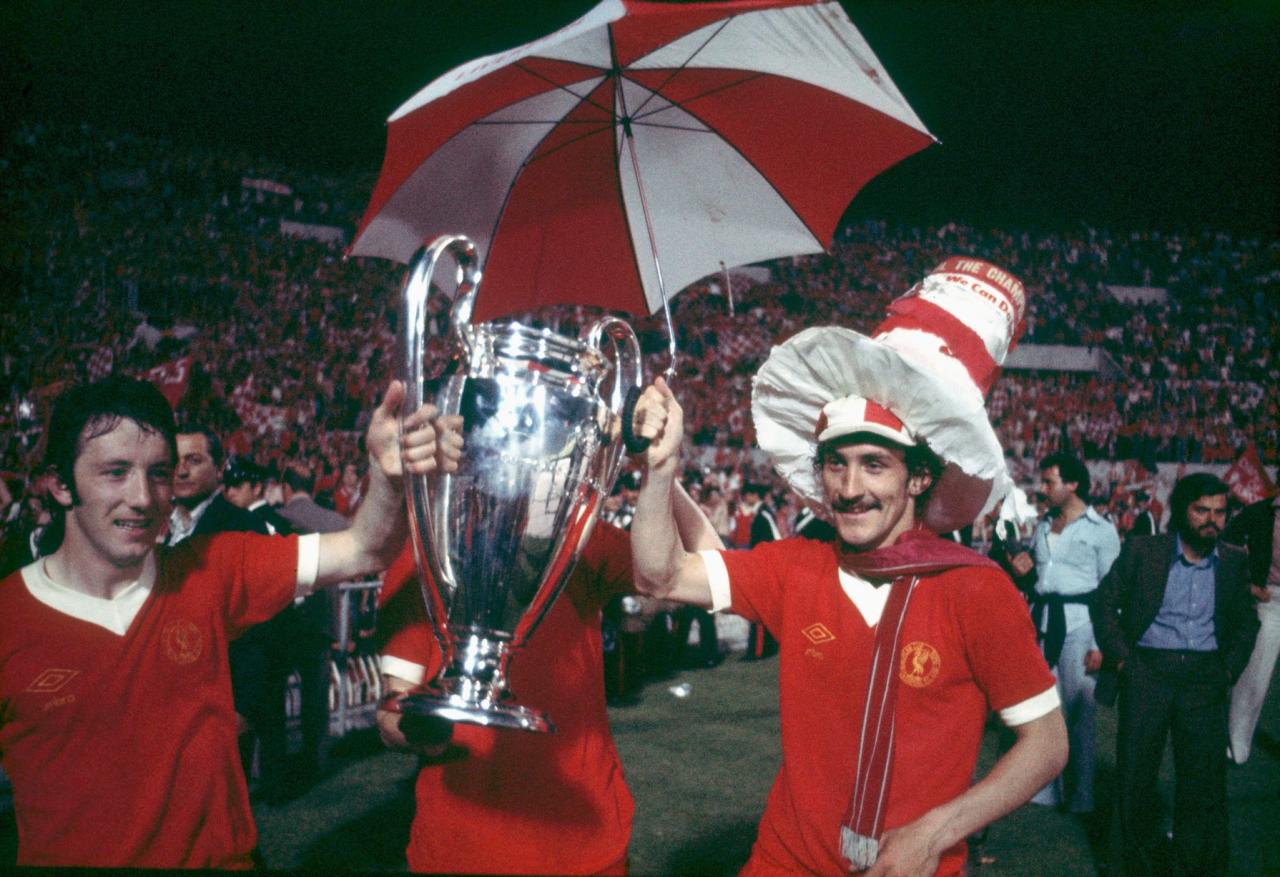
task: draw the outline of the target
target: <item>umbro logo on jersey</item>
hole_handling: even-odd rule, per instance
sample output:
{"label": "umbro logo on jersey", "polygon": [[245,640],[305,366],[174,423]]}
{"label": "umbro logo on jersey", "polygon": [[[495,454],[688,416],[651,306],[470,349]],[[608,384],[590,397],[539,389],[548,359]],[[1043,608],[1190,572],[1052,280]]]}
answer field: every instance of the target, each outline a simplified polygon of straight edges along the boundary
{"label": "umbro logo on jersey", "polygon": [[812,644],[817,645],[833,641],[836,637],[826,626],[819,622],[810,625],[802,629],[802,633]]}
{"label": "umbro logo on jersey", "polygon": [[79,674],[79,670],[70,669],[48,668],[40,673],[25,690],[30,693],[45,694],[55,693],[60,690],[73,678]]}

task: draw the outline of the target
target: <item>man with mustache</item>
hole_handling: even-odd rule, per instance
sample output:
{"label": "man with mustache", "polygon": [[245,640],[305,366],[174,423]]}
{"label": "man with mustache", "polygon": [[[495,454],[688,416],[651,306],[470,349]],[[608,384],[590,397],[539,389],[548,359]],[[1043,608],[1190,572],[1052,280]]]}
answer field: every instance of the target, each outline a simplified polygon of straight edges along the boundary
{"label": "man with mustache", "polygon": [[1171,519],[1168,534],[1131,538],[1100,585],[1092,610],[1095,635],[1103,653],[1104,678],[1099,681],[1099,702],[1109,703],[1118,676],[1120,713],[1117,738],[1118,800],[1126,872],[1134,876],[1155,873],[1163,840],[1157,823],[1156,782],[1167,739],[1173,737],[1175,784],[1171,862],[1174,875],[1226,875],[1228,852],[1226,777],[1229,688],[1248,663],[1259,623],[1254,609],[1245,552],[1218,539],[1225,525],[1229,487],[1209,473],[1195,473],[1177,481],[1170,498]]}
{"label": "man with mustache", "polygon": [[[1061,769],[1066,757],[1066,735],[1053,678],[1040,654],[1023,599],[996,563],[939,535],[974,521],[1012,486],[981,402],[1020,326],[1025,297],[1021,284],[988,262],[960,257],[946,261],[890,307],[891,316],[871,338],[836,326],[807,329],[776,348],[754,379],[752,412],[759,443],[790,487],[832,523],[838,535],[827,542],[793,537],[741,551],[685,551],[678,542],[672,503],[683,434],[683,410],[662,378],[645,391],[637,407],[640,434],[653,440],[631,530],[637,588],[665,598],[733,612],[763,625],[778,639],[782,761],[744,874],[960,874],[965,863],[965,838],[1020,805]],[[986,719],[993,710],[1012,728],[1017,740],[984,778],[971,782]]]}
{"label": "man with mustache", "polygon": [[1097,649],[1088,610],[1101,577],[1107,573],[1120,551],[1120,540],[1116,527],[1089,505],[1090,475],[1082,460],[1063,451],[1046,457],[1040,464],[1041,490],[1049,509],[1035,529],[1032,553],[1023,552],[1011,560],[1019,575],[1035,571],[1032,616],[1040,636],[1047,663],[1055,675],[1069,732],[1070,752],[1067,768],[1031,800],[1037,805],[1062,806],[1071,813],[1088,814],[1094,810],[1094,752],[1095,674],[1101,666],[1101,654]]}

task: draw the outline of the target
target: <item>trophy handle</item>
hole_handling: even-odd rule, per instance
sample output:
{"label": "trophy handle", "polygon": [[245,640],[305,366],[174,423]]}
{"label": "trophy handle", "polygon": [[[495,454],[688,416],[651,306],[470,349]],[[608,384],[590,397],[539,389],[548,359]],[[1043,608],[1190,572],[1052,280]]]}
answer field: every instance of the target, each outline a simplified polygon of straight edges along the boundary
{"label": "trophy handle", "polygon": [[[638,338],[629,323],[617,317],[605,317],[595,322],[588,334],[587,344],[594,349],[600,349],[611,363],[614,379],[608,402],[610,410],[620,428],[624,443],[631,449],[633,438],[629,421],[634,411],[634,407],[643,386],[643,366]],[[620,452],[615,452],[607,470],[605,486],[606,491],[611,490],[621,464],[622,456]],[[610,430],[611,443],[616,433]]]}
{"label": "trophy handle", "polygon": [[[481,276],[476,246],[468,238],[458,235],[440,236],[415,254],[402,288],[402,377],[406,385],[406,398],[401,414],[401,427],[404,415],[418,409],[425,401],[425,376],[423,372],[426,341],[427,306],[432,278],[438,261],[447,251],[457,264],[457,290],[451,314],[454,332],[469,357],[471,345],[466,333]],[[409,476],[407,480],[406,498],[410,528],[410,537],[420,578],[430,569],[425,536],[433,530],[427,476]],[[437,589],[422,587],[426,608],[437,636],[447,619],[447,611]],[[441,640],[440,644],[447,661],[449,644]]]}

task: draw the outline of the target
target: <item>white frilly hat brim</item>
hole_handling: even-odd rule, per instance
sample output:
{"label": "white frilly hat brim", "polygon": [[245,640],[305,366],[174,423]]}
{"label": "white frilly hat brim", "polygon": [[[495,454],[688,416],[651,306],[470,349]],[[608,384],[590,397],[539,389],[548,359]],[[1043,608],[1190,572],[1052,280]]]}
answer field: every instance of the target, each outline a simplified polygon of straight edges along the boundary
{"label": "white frilly hat brim", "polygon": [[759,446],[771,456],[775,469],[814,510],[826,514],[825,503],[814,462],[817,444],[815,430],[822,407],[835,399],[856,393],[889,409],[945,463],[944,472],[932,490],[925,509],[924,524],[936,532],[949,532],[970,524],[990,510],[1013,487],[998,440],[990,424],[980,392],[973,383],[951,383],[905,359],[896,349],[848,329],[825,325],[804,330],[773,349],[753,381],[752,412]]}

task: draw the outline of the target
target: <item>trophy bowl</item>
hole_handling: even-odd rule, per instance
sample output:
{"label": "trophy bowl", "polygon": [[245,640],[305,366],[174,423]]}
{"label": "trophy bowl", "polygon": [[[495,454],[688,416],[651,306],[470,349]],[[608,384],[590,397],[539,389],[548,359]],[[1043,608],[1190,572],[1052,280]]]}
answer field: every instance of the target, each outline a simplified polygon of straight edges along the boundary
{"label": "trophy bowl", "polygon": [[[470,317],[481,278],[474,244],[459,235],[438,238],[415,257],[403,288],[403,365],[407,389],[406,412],[432,400],[442,415],[461,415],[465,451],[456,472],[406,478],[410,531],[427,613],[444,657],[442,670],[424,691],[401,700],[401,711],[480,725],[544,732],[555,730],[549,718],[535,708],[517,703],[507,684],[509,662],[536,629],[567,581],[617,476],[622,460],[622,422],[638,395],[642,379],[639,345],[633,329],[622,319],[603,317],[580,339],[508,321],[470,325]],[[435,384],[434,400],[428,398],[423,362],[428,296],[437,262],[447,254],[456,265],[458,287],[451,313],[456,355]]]}

